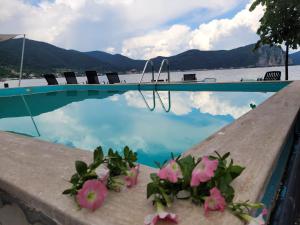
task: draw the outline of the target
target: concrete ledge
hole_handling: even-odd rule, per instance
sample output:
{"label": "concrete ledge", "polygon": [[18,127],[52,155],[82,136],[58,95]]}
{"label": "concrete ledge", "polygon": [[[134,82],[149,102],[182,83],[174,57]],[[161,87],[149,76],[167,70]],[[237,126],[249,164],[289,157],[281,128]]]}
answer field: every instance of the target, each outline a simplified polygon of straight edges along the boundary
{"label": "concrete ledge", "polygon": [[291,81],[268,81],[258,82],[218,82],[214,83],[196,82],[175,82],[167,83],[169,82],[159,83],[144,83],[140,86],[139,83],[130,83],[126,84],[122,83],[105,85],[104,84],[98,85],[62,85],[40,86],[25,87],[15,88],[10,88],[0,89],[0,96],[32,95],[30,94],[44,93],[58,91],[101,91],[109,91],[120,92],[134,90],[138,90],[151,91],[155,90],[162,91],[220,91],[241,92],[241,91],[248,92],[274,92],[278,91],[291,83]]}
{"label": "concrete ledge", "polygon": [[[153,212],[151,202],[146,200],[146,185],[149,180],[149,174],[156,169],[142,166],[138,186],[120,193],[110,193],[103,207],[93,213],[86,210],[78,211],[72,199],[66,196],[61,195],[62,190],[69,186],[67,180],[74,171],[74,161],[78,159],[88,161],[92,158],[91,152],[67,148],[67,147],[13,134],[1,132],[0,137],[1,144],[0,149],[0,189],[21,200],[29,206],[41,212],[52,219],[58,224],[71,225],[139,225],[143,224],[144,216]],[[190,150],[185,154],[202,155],[209,154],[216,150],[222,153],[230,151],[236,162],[248,167],[233,185],[237,191],[236,200],[250,200],[254,201],[260,198],[275,165],[288,133],[292,127],[300,107],[300,81],[295,81],[262,104],[256,109],[251,111],[230,125],[224,128],[197,146]],[[229,213],[213,213],[210,217],[205,217],[202,209],[184,201],[178,201],[174,206],[174,210],[179,216],[179,224],[184,225],[217,225],[241,225],[240,221]]]}

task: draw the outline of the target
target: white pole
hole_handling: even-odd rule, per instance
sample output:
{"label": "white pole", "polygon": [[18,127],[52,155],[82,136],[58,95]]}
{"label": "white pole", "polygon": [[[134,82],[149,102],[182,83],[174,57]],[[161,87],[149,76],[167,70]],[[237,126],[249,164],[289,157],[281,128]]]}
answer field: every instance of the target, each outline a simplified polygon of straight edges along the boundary
{"label": "white pole", "polygon": [[23,70],[23,60],[24,56],[25,42],[25,38],[26,40],[25,35],[24,33],[23,42],[22,48],[21,63],[20,67],[19,82],[19,86],[20,88],[22,76]]}

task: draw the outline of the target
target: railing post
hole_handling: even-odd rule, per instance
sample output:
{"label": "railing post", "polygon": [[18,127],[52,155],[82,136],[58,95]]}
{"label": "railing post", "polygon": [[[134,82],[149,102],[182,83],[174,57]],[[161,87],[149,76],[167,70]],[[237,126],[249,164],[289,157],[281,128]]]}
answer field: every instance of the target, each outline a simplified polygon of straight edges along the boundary
{"label": "railing post", "polygon": [[21,61],[20,67],[19,82],[18,86],[20,87],[22,78],[23,68],[24,51],[25,47],[25,41],[26,37],[24,33],[22,48]]}

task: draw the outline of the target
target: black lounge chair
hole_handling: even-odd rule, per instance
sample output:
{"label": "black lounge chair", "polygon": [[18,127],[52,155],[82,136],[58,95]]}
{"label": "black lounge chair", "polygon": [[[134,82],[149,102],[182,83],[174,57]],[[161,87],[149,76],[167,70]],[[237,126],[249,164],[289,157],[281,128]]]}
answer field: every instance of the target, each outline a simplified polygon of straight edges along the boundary
{"label": "black lounge chair", "polygon": [[217,81],[216,78],[203,78],[205,79],[201,80],[201,82],[212,83],[216,82]]}
{"label": "black lounge chair", "polygon": [[[154,80],[156,79],[150,81],[153,82],[165,82],[165,80],[164,79]],[[167,79],[166,82],[168,81]]]}
{"label": "black lounge chair", "polygon": [[281,80],[281,71],[269,71],[268,73],[267,71],[263,79],[262,78],[258,78],[257,81],[266,81],[277,80]]}
{"label": "black lounge chair", "polygon": [[55,76],[56,75],[50,74],[44,74],[44,78],[45,78],[49,86],[50,85],[58,85],[58,82]]}
{"label": "black lounge chair", "polygon": [[[119,76],[117,72],[113,72],[111,73],[106,73],[106,74],[109,84],[121,83],[120,78],[119,80]],[[125,79],[124,82],[125,83],[126,83]]]}
{"label": "black lounge chair", "polygon": [[183,79],[181,80],[186,81],[197,81],[196,74],[184,74],[183,77]]}
{"label": "black lounge chair", "polygon": [[78,84],[77,79],[74,72],[65,72],[63,73],[67,82],[67,84]]}
{"label": "black lounge chair", "polygon": [[87,84],[100,84],[97,73],[96,71],[86,71],[85,73],[87,77]]}

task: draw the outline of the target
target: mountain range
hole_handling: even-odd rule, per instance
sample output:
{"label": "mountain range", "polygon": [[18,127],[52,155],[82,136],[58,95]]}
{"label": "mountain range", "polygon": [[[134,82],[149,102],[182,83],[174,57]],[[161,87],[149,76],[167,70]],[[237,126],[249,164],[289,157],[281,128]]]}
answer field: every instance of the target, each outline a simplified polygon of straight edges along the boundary
{"label": "mountain range", "polygon": [[[46,43],[27,39],[26,43],[24,61],[24,72],[36,74],[38,76],[45,73],[61,72],[67,70],[72,70],[80,72],[87,70],[96,70],[102,73],[111,71],[126,72],[138,72],[142,71],[146,61],[133,59],[127,57],[119,54],[110,54],[105,52],[99,51],[82,52],[74,50],[68,50]],[[274,47],[264,46],[253,52],[254,44],[249,45],[229,50],[210,51],[190,50],[184,52],[180,54],[168,57],[157,57],[152,59],[156,67],[156,71],[160,65],[161,61],[165,58],[169,60],[171,70],[188,70],[209,69],[232,68],[250,67],[273,66],[284,65],[284,51],[279,47]],[[19,69],[20,57],[21,53],[22,39],[14,39],[0,42],[0,76],[6,76],[9,74],[16,75]],[[290,55],[292,64],[300,64],[300,51]]]}

